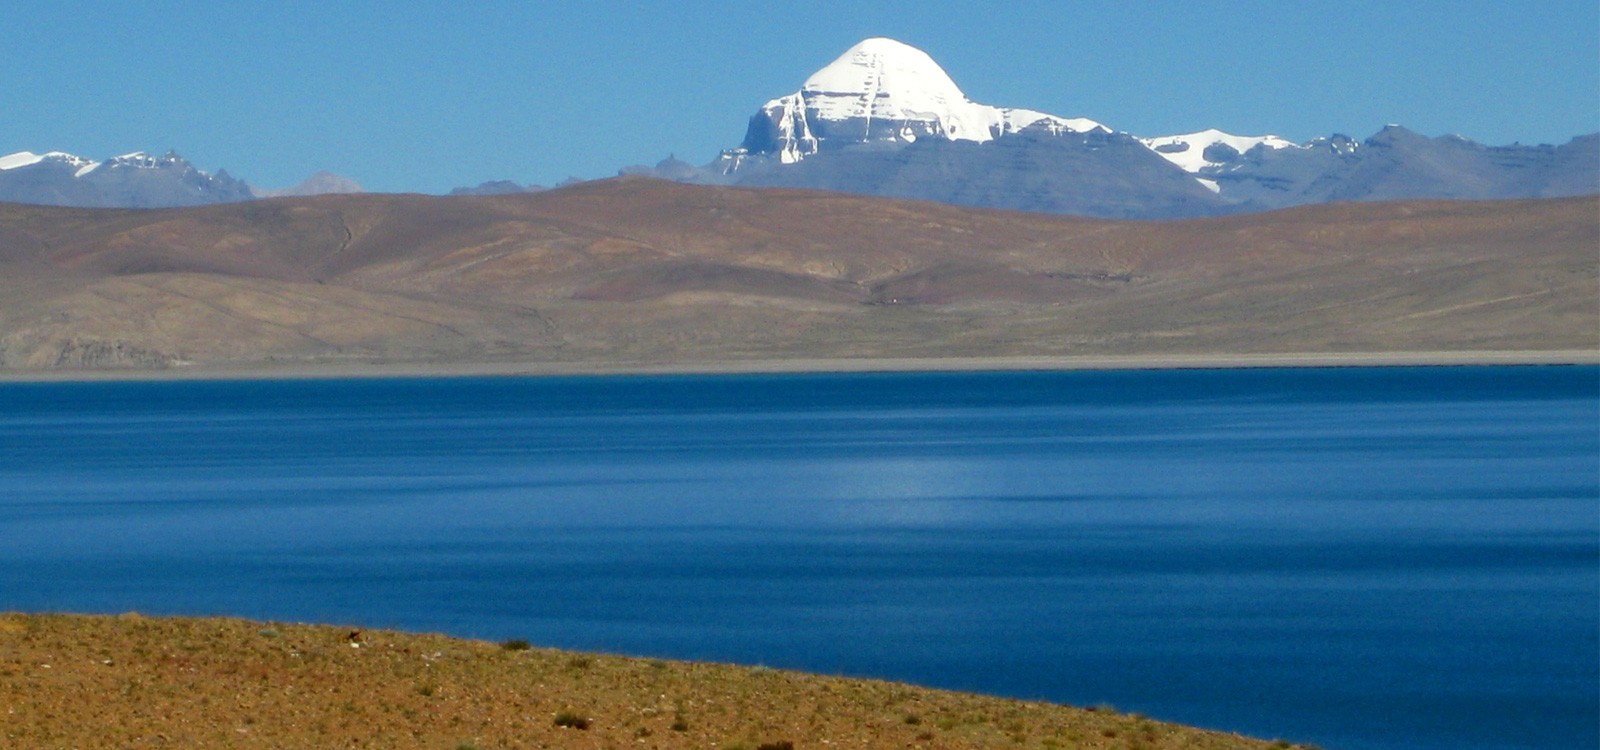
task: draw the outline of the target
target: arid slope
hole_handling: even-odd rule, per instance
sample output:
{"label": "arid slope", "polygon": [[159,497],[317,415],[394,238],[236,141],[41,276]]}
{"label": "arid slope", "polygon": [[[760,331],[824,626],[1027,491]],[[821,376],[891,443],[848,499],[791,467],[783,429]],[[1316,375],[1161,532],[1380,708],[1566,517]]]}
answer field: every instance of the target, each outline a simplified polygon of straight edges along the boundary
{"label": "arid slope", "polygon": [[37,748],[229,747],[234,748],[604,748],[752,750],[759,748],[921,748],[1034,750],[1080,748],[1223,750],[1288,746],[1157,722],[1134,715],[923,689],[899,684],[808,675],[768,669],[566,653],[424,635],[226,620],[0,614],[0,747]]}
{"label": "arid slope", "polygon": [[409,195],[322,196],[161,211],[81,210],[0,204],[0,368],[12,370],[293,364],[519,362],[669,365],[771,359],[1600,349],[1600,198],[1531,201],[1333,204],[1265,214],[1180,222],[1117,222],[983,210],[824,193],[691,186],[624,178],[533,195],[441,198]]}

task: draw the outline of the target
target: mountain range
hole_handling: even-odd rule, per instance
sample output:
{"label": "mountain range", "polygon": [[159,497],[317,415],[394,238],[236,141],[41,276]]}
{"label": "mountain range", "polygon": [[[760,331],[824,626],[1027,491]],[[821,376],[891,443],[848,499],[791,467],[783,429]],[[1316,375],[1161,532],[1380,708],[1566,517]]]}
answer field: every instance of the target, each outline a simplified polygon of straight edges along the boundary
{"label": "mountain range", "polygon": [[750,119],[743,142],[702,167],[689,169],[676,161],[624,171],[686,182],[806,188],[929,200],[962,205],[1117,218],[1173,218],[1259,211],[1313,203],[1416,198],[1486,199],[1567,196],[1600,192],[1600,134],[1581,135],[1563,146],[1485,146],[1459,136],[1428,138],[1393,124],[1361,142],[1339,133],[1300,144],[1272,135],[1239,136],[1212,129],[1188,134],[1140,138],[1091,120],[973,103],[927,53],[889,38],[863,40],[805,80],[799,91],[769,100]]}
{"label": "mountain range", "polygon": [[145,152],[134,152],[99,161],[59,151],[38,154],[25,151],[0,156],[0,202],[77,207],[130,208],[165,208],[237,202],[261,198],[362,192],[361,186],[352,180],[322,170],[296,186],[278,189],[258,189],[220,169],[215,175],[202,171],[173,151],[157,158]]}
{"label": "mountain range", "polygon": [[[1456,135],[1429,138],[1392,124],[1361,141],[1338,133],[1299,144],[1273,135],[1240,136],[1213,129],[1178,135],[1139,137],[1089,119],[972,102],[929,54],[893,39],[875,38],[862,41],[804,80],[799,90],[767,101],[747,122],[743,141],[702,166],[670,157],[652,166],[625,167],[618,173],[696,184],[799,188],[934,201],[958,205],[1111,218],[1181,218],[1253,212],[1314,203],[1425,198],[1476,199],[1555,197],[1600,193],[1600,134],[1581,135],[1560,146],[1486,146]],[[59,152],[0,155],[0,201],[83,207],[168,207],[361,190],[353,181],[323,172],[296,187],[274,190],[256,189],[223,171],[207,175],[172,152],[158,158],[139,152],[99,161]],[[453,195],[494,195],[541,190],[505,179],[452,190]]]}

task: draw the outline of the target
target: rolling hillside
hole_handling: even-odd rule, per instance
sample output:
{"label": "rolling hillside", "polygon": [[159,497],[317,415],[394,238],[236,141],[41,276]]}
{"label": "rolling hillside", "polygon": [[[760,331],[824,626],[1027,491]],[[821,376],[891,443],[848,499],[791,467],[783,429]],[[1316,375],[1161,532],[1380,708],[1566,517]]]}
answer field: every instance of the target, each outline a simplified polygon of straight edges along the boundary
{"label": "rolling hillside", "polygon": [[1600,197],[1522,201],[1328,204],[1262,214],[1173,222],[1123,222],[975,209],[828,193],[684,185],[624,177],[541,193],[496,196],[330,195],[165,210],[91,210],[0,204],[0,367],[9,370],[494,362],[683,365],[832,358],[1051,356],[1600,349]]}

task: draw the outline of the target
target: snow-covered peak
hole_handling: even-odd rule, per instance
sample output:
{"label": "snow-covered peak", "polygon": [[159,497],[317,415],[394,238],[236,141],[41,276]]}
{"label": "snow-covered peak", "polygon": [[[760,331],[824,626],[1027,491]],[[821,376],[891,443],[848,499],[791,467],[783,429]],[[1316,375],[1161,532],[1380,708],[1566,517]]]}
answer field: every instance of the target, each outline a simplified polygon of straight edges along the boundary
{"label": "snow-covered peak", "polygon": [[1105,129],[1094,120],[1062,118],[1031,110],[999,108],[972,102],[930,56],[916,48],[888,38],[871,38],[860,42],[805,80],[799,92],[771,100],[756,114],[741,150],[731,156],[748,153],[775,154],[782,163],[794,163],[828,145],[845,145],[876,142],[906,144],[924,138],[984,142],[1032,128],[1056,134]]}
{"label": "snow-covered peak", "polygon": [[1255,136],[1237,136],[1213,128],[1195,133],[1140,139],[1145,145],[1170,162],[1192,174],[1197,173],[1206,168],[1220,166],[1225,162],[1207,158],[1206,152],[1214,146],[1225,145],[1239,154],[1243,154],[1258,146],[1274,149],[1303,147],[1290,141],[1273,135]]}
{"label": "snow-covered peak", "polygon": [[6,170],[18,168],[31,165],[43,160],[43,155],[36,154],[26,151],[22,151],[0,157],[0,170]]}
{"label": "snow-covered peak", "polygon": [[857,44],[831,63],[809,77],[802,86],[801,93],[814,117],[826,120],[853,119],[938,122],[945,137],[954,140],[992,140],[993,108],[972,103],[942,68],[923,51],[891,39],[871,38]]}
{"label": "snow-covered peak", "polygon": [[1069,132],[1083,133],[1098,130],[1112,132],[1106,126],[1088,118],[1063,118],[1032,110],[1016,108],[1003,108],[998,110],[1001,117],[999,134],[1014,134],[1028,127],[1042,128],[1051,134],[1058,135]]}
{"label": "snow-covered peak", "polygon": [[91,160],[68,153],[57,151],[53,151],[42,154],[36,154],[25,150],[0,157],[0,171],[20,168],[43,162],[59,162],[78,168],[96,163]]}
{"label": "snow-covered peak", "polygon": [[166,159],[159,159],[142,150],[113,157],[105,162],[109,166],[117,166],[141,168],[157,168],[164,161],[169,161],[176,156],[170,153]]}

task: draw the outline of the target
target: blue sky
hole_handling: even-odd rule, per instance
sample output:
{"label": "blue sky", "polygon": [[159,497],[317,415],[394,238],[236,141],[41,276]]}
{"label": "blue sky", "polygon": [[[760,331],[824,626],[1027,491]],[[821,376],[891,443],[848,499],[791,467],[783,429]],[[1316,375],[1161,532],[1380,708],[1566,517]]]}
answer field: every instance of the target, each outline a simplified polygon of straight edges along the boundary
{"label": "blue sky", "polygon": [[1392,121],[1431,136],[1455,132],[1486,143],[1558,143],[1600,129],[1600,4],[1594,0],[1266,2],[1057,1],[787,2],[387,2],[340,0],[267,2],[8,0],[0,10],[0,152],[62,150],[98,159],[132,150],[176,150],[206,170],[222,168],[265,188],[291,184],[322,168],[354,178],[370,190],[436,192],[497,178],[550,185],[572,176],[595,178],[670,154],[700,164],[741,140],[747,119],[766,99],[794,91],[808,75],[866,36],[889,36],[927,50],[974,101],[1090,118],[1143,137],[1216,127],[1239,134],[1273,133],[1298,141],[1337,132],[1364,138]]}

